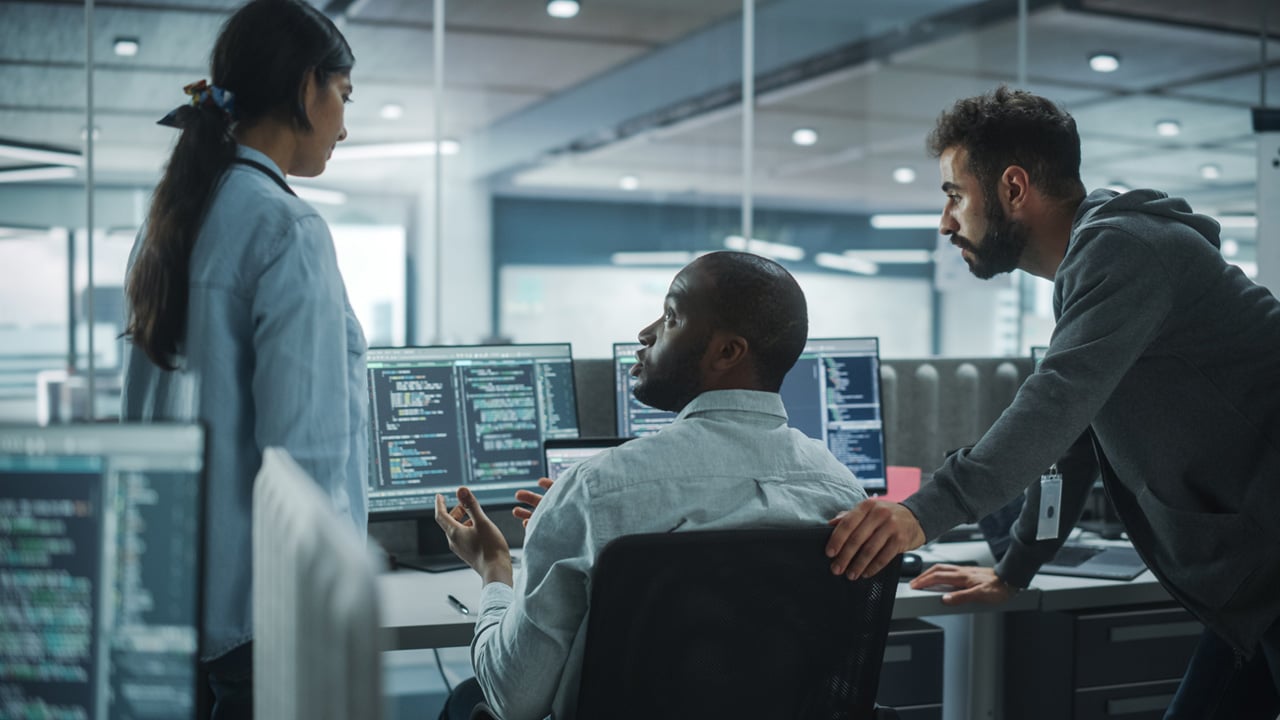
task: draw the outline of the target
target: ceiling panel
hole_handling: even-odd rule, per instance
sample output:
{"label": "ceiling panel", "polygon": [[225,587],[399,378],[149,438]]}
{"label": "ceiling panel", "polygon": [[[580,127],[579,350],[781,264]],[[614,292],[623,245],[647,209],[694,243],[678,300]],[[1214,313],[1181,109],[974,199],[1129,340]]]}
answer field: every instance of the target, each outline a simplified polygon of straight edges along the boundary
{"label": "ceiling panel", "polygon": [[[1178,86],[1168,91],[1170,96],[1235,103],[1244,106],[1257,106],[1261,104],[1262,89],[1258,72],[1250,72],[1224,78]],[[1275,49],[1269,55],[1274,64],[1266,72],[1266,91],[1267,104],[1271,106],[1280,106],[1280,43],[1272,43]]]}
{"label": "ceiling panel", "polygon": [[1082,0],[1081,4],[1088,9],[1144,18],[1169,23],[1185,24],[1198,27],[1237,31],[1249,35],[1256,35],[1263,23],[1263,12],[1270,3],[1272,36],[1280,34],[1280,25],[1277,21],[1274,0],[1214,0],[1210,3],[1203,0]]}
{"label": "ceiling panel", "polygon": [[[445,47],[446,84],[477,88],[529,88],[539,92],[547,92],[575,84],[643,52],[643,48],[631,45],[486,34],[446,34]],[[345,34],[357,58],[356,75],[373,79],[431,83],[434,71],[432,35],[428,30],[405,27],[378,27],[354,25]]]}
{"label": "ceiling panel", "polygon": [[[632,0],[587,0],[578,16],[570,20],[552,18],[545,12],[546,2],[527,0],[469,0],[465,2],[451,2],[446,5],[445,29],[460,28],[468,31],[485,30],[503,33],[605,39],[623,44],[652,45],[670,41],[740,11],[742,0],[646,0],[640,4]],[[357,10],[354,24],[364,21],[403,21],[430,23],[432,11],[431,3],[420,0],[371,0]]]}
{"label": "ceiling panel", "polygon": [[[1252,135],[1252,123],[1250,111],[1246,108],[1226,107],[1171,98],[1146,96],[1127,96],[1072,111],[1082,136],[1114,139],[1119,138],[1147,143],[1154,149],[1167,150],[1205,144],[1220,144]],[[1167,119],[1177,120],[1182,126],[1181,134],[1175,137],[1160,137],[1155,130],[1156,122]]]}
{"label": "ceiling panel", "polygon": [[[1001,82],[1001,78],[979,77],[963,74],[962,70],[942,72],[932,69],[927,70],[885,63],[875,66],[871,72],[859,72],[829,85],[820,85],[814,91],[800,95],[790,95],[779,103],[763,102],[765,106],[818,115],[833,114],[842,116],[884,120],[912,120],[933,123],[942,108],[957,100],[990,91]],[[1046,83],[1030,83],[1027,88],[1061,103],[1094,100],[1108,94],[1103,90]],[[1003,80],[1013,81],[1010,75]]]}
{"label": "ceiling panel", "polygon": [[[1072,12],[1052,6],[1033,14],[1028,25],[1028,77],[1037,81],[1078,84],[1104,89],[1144,91],[1228,71],[1237,71],[1256,66],[1258,51],[1256,40],[1244,36]],[[1010,76],[1018,58],[1016,24],[1012,19],[969,34],[902,53],[898,61],[908,66],[957,74],[976,74],[992,77]],[[1116,72],[1104,74],[1090,70],[1087,56],[1100,50],[1119,54],[1122,63]]]}
{"label": "ceiling panel", "polygon": [[[1058,101],[1076,116],[1082,134],[1085,181],[1154,184],[1226,207],[1250,207],[1254,144],[1247,109],[1258,101],[1257,37],[1050,7],[1032,13],[1029,40],[1029,89]],[[924,150],[923,141],[939,112],[956,100],[1014,80],[1017,40],[1011,1],[1008,17],[977,29],[936,26],[946,37],[822,75],[761,97],[756,114],[755,186],[758,201],[831,208],[935,211],[939,202],[936,163]],[[464,141],[463,155],[452,167],[468,167],[486,149],[468,139],[584,91],[651,52],[689,44],[667,74],[710,72],[710,64],[735,62],[725,38],[707,44],[699,31],[737,15],[742,0],[589,0],[573,21],[549,18],[543,0],[459,0],[448,3],[443,134]],[[101,178],[149,183],[157,176],[175,134],[153,122],[182,100],[181,85],[204,76],[210,48],[221,22],[242,0],[150,0],[96,8],[98,171]],[[715,111],[577,156],[571,154],[518,175],[521,190],[631,197],[616,188],[620,174],[640,175],[642,191],[731,203],[741,191],[740,112]],[[84,123],[83,8],[72,3],[0,2],[0,136],[78,147]],[[368,0],[356,3],[344,30],[357,56],[355,103],[347,110],[351,144],[431,138],[433,131],[431,3],[424,0]],[[845,0],[771,0],[758,5],[778,22],[757,29],[758,49],[798,41],[795,27],[846,28],[851,46],[872,30],[898,36],[892,18],[961,7],[970,0],[868,0],[854,8]],[[419,159],[337,163],[321,182],[354,192],[417,194],[431,173],[429,160]],[[1181,16],[1195,1],[1123,0],[1132,10]],[[1110,76],[1089,71],[1084,58],[1098,48],[1119,52],[1123,66]],[[1280,105],[1280,44],[1271,42],[1268,97]],[[124,59],[111,53],[111,39],[125,35],[142,40],[140,55]],[[624,87],[626,97],[671,98],[667,82]],[[1221,15],[1244,17],[1266,0],[1220,0]],[[1171,140],[1155,136],[1153,123],[1167,116],[1183,122],[1184,134]],[[799,125],[819,130],[819,144],[802,149],[788,138]],[[917,182],[904,187],[886,179],[901,164],[916,169]],[[1197,174],[1206,161],[1222,166],[1222,178],[1208,182]],[[388,101],[401,104],[404,116],[390,121],[379,114]],[[1121,0],[1082,0],[1086,6],[1118,7]],[[536,158],[538,137],[516,138]],[[591,138],[608,138],[609,128],[593,128]],[[553,126],[565,118],[538,116],[540,122]]]}

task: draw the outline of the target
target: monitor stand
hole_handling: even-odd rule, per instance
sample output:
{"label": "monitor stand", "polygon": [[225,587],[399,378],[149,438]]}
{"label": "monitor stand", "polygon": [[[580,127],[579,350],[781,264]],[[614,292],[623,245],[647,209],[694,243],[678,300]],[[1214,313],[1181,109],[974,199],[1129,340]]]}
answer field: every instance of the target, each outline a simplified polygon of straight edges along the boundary
{"label": "monitor stand", "polygon": [[435,573],[467,568],[468,566],[449,549],[447,538],[432,516],[416,519],[417,541],[416,553],[389,553],[389,559],[393,568],[403,568]]}

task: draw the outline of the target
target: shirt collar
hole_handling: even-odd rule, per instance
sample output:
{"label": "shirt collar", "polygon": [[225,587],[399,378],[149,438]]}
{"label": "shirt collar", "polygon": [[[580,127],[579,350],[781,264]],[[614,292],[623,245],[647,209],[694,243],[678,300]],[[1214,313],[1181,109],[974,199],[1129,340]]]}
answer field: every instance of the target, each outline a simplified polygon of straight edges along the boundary
{"label": "shirt collar", "polygon": [[681,419],[697,414],[719,411],[729,411],[752,412],[775,416],[786,422],[787,414],[780,395],[773,392],[746,390],[718,390],[703,392],[692,400],[679,414],[677,419]]}
{"label": "shirt collar", "polygon": [[237,143],[236,148],[237,157],[255,161],[263,165],[275,173],[281,181],[285,180],[285,175],[276,163],[267,155],[253,148]]}

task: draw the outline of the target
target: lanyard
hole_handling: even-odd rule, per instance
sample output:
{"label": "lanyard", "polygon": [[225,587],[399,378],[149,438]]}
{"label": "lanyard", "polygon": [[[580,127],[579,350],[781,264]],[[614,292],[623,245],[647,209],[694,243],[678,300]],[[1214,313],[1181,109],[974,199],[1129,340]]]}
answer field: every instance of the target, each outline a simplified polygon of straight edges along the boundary
{"label": "lanyard", "polygon": [[268,177],[287,193],[296,197],[296,193],[279,176],[266,166],[254,160],[245,158],[236,158],[233,162],[248,166],[259,171]]}

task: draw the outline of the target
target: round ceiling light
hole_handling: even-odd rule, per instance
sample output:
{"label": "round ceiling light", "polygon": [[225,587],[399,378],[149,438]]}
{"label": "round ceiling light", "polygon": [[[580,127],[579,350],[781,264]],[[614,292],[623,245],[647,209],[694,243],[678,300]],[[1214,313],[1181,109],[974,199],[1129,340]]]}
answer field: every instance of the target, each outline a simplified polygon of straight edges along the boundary
{"label": "round ceiling light", "polygon": [[547,13],[552,17],[564,19],[572,18],[579,14],[581,8],[579,0],[549,0],[546,9]]}
{"label": "round ceiling light", "polygon": [[1119,56],[1113,53],[1105,52],[1100,52],[1092,55],[1088,58],[1090,68],[1096,72],[1103,73],[1112,73],[1119,69],[1120,63]]}
{"label": "round ceiling light", "polygon": [[811,128],[803,127],[794,130],[791,136],[792,141],[795,145],[802,146],[813,146],[818,140],[818,135],[817,131]]}

